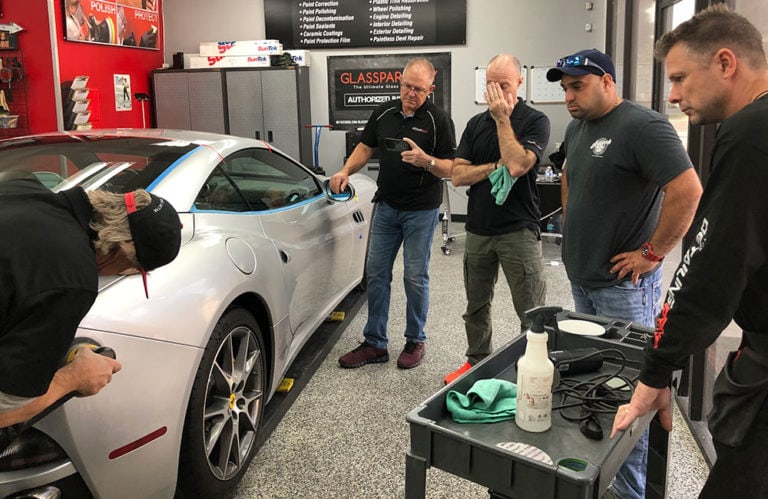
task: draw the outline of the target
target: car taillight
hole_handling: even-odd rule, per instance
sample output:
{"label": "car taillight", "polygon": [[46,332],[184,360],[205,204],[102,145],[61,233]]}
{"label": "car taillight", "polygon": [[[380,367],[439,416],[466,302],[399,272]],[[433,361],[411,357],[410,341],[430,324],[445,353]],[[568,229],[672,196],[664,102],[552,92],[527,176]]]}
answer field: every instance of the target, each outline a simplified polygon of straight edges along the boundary
{"label": "car taillight", "polygon": [[42,432],[33,428],[29,428],[17,436],[13,441],[0,455],[0,472],[15,471],[68,458],[61,447],[52,439]]}

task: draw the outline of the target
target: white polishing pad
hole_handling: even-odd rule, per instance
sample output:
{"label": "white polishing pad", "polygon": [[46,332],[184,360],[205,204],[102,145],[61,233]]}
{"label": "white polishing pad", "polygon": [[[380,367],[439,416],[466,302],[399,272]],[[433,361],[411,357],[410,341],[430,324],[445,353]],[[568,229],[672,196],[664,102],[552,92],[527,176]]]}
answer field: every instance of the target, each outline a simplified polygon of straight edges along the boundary
{"label": "white polishing pad", "polygon": [[557,323],[561,331],[572,334],[588,336],[599,336],[605,334],[605,328],[597,323],[583,320],[564,320]]}
{"label": "white polishing pad", "polygon": [[540,449],[532,445],[518,442],[499,442],[497,446],[513,453],[524,456],[530,459],[544,463],[544,464],[553,465],[554,463],[550,456]]}

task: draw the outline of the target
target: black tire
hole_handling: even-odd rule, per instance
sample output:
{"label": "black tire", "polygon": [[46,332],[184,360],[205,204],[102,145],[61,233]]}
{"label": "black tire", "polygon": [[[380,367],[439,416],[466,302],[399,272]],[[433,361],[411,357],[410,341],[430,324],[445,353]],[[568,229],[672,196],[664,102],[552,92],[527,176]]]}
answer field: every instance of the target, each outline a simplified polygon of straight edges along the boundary
{"label": "black tire", "polygon": [[260,328],[251,314],[241,308],[232,308],[226,312],[216,325],[206,348],[195,378],[186,415],[181,448],[177,497],[196,498],[222,498],[228,496],[244,474],[255,454],[257,436],[264,408],[267,377],[263,337]]}

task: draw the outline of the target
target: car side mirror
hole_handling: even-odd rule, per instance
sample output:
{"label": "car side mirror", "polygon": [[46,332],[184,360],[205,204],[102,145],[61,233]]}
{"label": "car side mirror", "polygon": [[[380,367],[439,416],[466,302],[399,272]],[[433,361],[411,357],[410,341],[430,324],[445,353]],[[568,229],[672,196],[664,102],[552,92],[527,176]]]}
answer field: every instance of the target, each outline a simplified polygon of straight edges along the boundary
{"label": "car side mirror", "polygon": [[330,186],[330,180],[328,179],[324,181],[323,187],[325,194],[329,201],[338,202],[346,202],[355,197],[356,195],[354,188],[351,183],[348,183],[344,190],[339,193],[334,193]]}

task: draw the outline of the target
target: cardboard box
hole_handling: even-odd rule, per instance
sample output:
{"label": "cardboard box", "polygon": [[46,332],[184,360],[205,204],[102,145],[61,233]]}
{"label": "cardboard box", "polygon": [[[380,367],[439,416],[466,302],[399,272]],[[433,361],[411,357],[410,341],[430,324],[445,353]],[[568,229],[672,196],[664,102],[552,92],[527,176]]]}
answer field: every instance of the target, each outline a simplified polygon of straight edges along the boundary
{"label": "cardboard box", "polygon": [[284,52],[290,53],[293,62],[300,66],[310,66],[310,50],[285,50]]}
{"label": "cardboard box", "polygon": [[192,55],[190,58],[190,63],[189,67],[193,69],[210,68],[254,67],[270,67],[270,55],[248,56],[212,56]]}
{"label": "cardboard box", "polygon": [[278,55],[282,54],[283,50],[282,44],[277,40],[246,40],[242,41],[229,41],[205,42],[200,44],[200,56],[237,56],[260,55]]}

